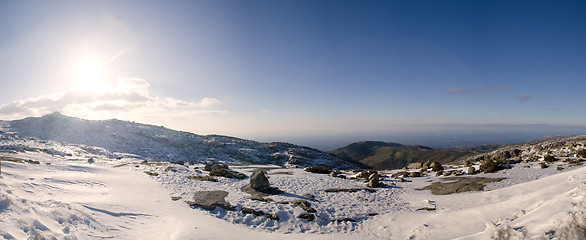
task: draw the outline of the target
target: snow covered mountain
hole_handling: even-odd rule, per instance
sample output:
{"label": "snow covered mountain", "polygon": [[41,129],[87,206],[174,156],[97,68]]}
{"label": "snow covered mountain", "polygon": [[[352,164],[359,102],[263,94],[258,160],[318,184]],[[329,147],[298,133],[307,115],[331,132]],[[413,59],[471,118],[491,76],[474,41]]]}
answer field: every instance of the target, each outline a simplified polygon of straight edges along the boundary
{"label": "snow covered mountain", "polygon": [[[142,161],[146,158],[157,160],[156,155],[124,153],[127,149],[133,150],[131,140],[143,148],[153,148],[148,153],[158,151],[172,152],[173,143],[185,138],[186,145],[204,142],[232,144],[228,147],[215,150],[215,159],[241,163],[230,156],[241,149],[272,145],[221,136],[199,136],[158,127],[115,120],[103,121],[89,121],[52,114],[44,117],[1,122],[0,143],[0,239],[313,239],[586,239],[586,167],[586,136],[511,146],[471,157],[460,163],[444,164],[442,174],[425,167],[378,171],[382,186],[369,188],[370,182],[360,176],[367,171],[342,170],[333,175],[319,174],[285,166],[294,164],[286,161],[280,166],[269,164],[248,165],[229,164],[230,171],[246,175],[244,179],[213,175],[203,164],[183,164],[166,161],[158,162]],[[254,196],[245,188],[252,180],[252,173],[259,169],[265,170],[271,187],[280,190],[263,197]],[[229,209],[220,207],[210,210],[192,205],[197,193],[222,192]],[[271,154],[286,152],[309,151],[313,150],[288,144],[280,144],[283,149]],[[117,147],[107,141],[122,137],[126,138]],[[496,162],[494,173],[481,166]],[[321,158],[306,158],[308,164],[320,163]],[[448,193],[433,192],[439,190],[455,190]],[[466,186],[481,185],[477,190]],[[203,157],[194,161],[209,160]],[[100,144],[104,147],[87,145]]]}
{"label": "snow covered mountain", "polygon": [[226,136],[212,135],[204,136],[182,131],[177,131],[162,127],[112,119],[103,121],[87,120],[66,116],[57,112],[41,117],[29,117],[24,119],[11,121],[0,121],[0,131],[7,133],[12,133],[22,137],[30,137],[48,141],[60,142],[101,147],[111,152],[114,156],[124,153],[136,154],[152,161],[176,161],[193,162],[220,161],[232,163],[275,164],[282,166],[294,165],[303,167],[318,165],[323,165],[343,169],[364,167],[360,163],[341,159],[331,154],[314,149],[281,142],[263,143]]}

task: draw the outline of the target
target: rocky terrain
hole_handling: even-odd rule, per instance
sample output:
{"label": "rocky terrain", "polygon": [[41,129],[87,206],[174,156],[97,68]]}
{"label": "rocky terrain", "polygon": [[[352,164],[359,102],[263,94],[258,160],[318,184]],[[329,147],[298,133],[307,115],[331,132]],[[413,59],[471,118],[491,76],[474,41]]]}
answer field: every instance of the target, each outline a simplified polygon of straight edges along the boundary
{"label": "rocky terrain", "polygon": [[366,166],[351,160],[338,158],[334,155],[310,148],[281,142],[263,143],[226,136],[212,135],[204,136],[191,133],[173,130],[163,127],[118,120],[92,121],[66,116],[56,112],[42,117],[31,117],[20,120],[8,121],[0,121],[0,131],[6,133],[4,137],[10,136],[31,137],[41,140],[100,147],[108,151],[115,157],[117,153],[132,154],[142,157],[146,160],[155,161],[172,161],[195,162],[219,161],[233,163],[273,164],[284,166],[288,165],[306,167],[320,164],[342,169],[362,168]]}
{"label": "rocky terrain", "polygon": [[[275,161],[271,164],[240,161],[232,150],[271,145],[226,137],[192,135],[157,127],[114,120],[92,122],[54,114],[40,118],[32,118],[16,122],[3,122],[0,138],[0,160],[2,168],[0,187],[0,239],[93,239],[100,238],[181,239],[200,238],[243,239],[455,239],[582,239],[586,226],[586,169],[582,165],[586,158],[586,136],[507,146],[493,151],[469,155],[447,164],[430,159],[408,163],[405,168],[392,170],[358,169],[342,169],[325,157],[311,158],[306,156],[302,164]],[[199,139],[189,144],[201,143],[218,156],[186,161],[159,158],[149,152],[122,152],[132,144],[122,142],[121,136],[144,148],[151,147],[161,151],[186,138]],[[118,148],[104,143],[113,132],[119,142]],[[232,147],[215,149],[204,142],[218,143],[218,139]],[[310,149],[288,144],[280,144],[287,150],[314,151]],[[384,147],[403,147],[398,144],[378,144]],[[33,126],[36,121],[47,121],[47,125]],[[74,142],[46,140],[67,138]],[[92,131],[91,127],[116,130]],[[90,142],[103,143],[99,146],[81,144]],[[316,156],[332,156],[327,154],[316,152]],[[31,137],[44,131],[52,133]],[[82,134],[66,128],[78,129]],[[418,147],[422,151],[431,149]]]}

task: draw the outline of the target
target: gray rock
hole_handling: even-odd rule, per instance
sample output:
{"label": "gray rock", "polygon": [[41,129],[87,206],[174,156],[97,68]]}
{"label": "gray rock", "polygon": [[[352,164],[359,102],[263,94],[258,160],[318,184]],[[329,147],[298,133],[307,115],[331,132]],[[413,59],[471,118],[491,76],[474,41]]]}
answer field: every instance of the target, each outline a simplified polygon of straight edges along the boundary
{"label": "gray rock", "polygon": [[468,167],[467,171],[468,172],[466,173],[471,175],[476,173],[476,171],[474,167],[473,166],[469,166],[471,167]]}
{"label": "gray rock", "polygon": [[421,172],[417,171],[415,172],[410,172],[409,175],[411,177],[419,177],[421,176]]}
{"label": "gray rock", "polygon": [[369,176],[369,181],[367,185],[368,187],[373,188],[384,187],[384,184],[380,183],[380,175],[376,172]]}
{"label": "gray rock", "polygon": [[414,162],[416,163],[412,163],[408,164],[407,168],[410,169],[419,169],[421,168],[423,164],[419,162]]}
{"label": "gray rock", "polygon": [[194,202],[190,202],[190,206],[198,206],[203,208],[207,210],[214,210],[218,206],[223,208],[227,210],[233,210],[234,208],[230,203],[225,200],[225,197],[229,194],[225,191],[201,191],[195,193],[193,198]]}
{"label": "gray rock", "polygon": [[371,179],[370,181],[369,179],[369,183],[368,181],[367,187],[372,188],[376,188],[384,186],[384,185],[380,183],[377,179]]}
{"label": "gray rock", "polygon": [[268,179],[265,174],[267,173],[263,170],[259,170],[261,169],[254,171],[250,178],[250,187],[256,190],[262,190],[270,186],[270,183]]}

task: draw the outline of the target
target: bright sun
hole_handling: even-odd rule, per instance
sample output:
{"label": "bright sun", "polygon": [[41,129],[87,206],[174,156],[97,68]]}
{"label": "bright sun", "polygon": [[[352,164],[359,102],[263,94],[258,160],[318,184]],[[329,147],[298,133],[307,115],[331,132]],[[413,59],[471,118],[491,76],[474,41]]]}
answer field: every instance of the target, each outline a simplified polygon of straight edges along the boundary
{"label": "bright sun", "polygon": [[102,79],[103,70],[101,64],[95,61],[91,61],[83,64],[78,67],[77,73],[77,77],[79,88],[86,90],[99,90],[103,88],[105,84]]}

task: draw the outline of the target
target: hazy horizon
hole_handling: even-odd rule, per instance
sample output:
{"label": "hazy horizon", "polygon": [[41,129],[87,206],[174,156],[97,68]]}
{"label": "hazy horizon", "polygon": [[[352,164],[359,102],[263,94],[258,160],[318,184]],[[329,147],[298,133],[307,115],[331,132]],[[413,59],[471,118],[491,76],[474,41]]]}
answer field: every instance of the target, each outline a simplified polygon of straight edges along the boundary
{"label": "hazy horizon", "polygon": [[490,144],[515,144],[538,139],[548,136],[559,135],[564,135],[573,136],[586,134],[586,126],[573,126],[530,124],[479,124],[475,125],[469,124],[446,124],[444,125],[416,125],[410,126],[409,130],[394,130],[374,132],[332,133],[323,132],[313,133],[298,133],[294,134],[280,133],[266,133],[255,135],[244,135],[239,137],[263,142],[282,141],[315,148],[324,151],[330,151],[347,145],[353,143],[363,141],[374,141],[393,142],[408,145],[421,145],[436,148],[451,148],[466,147]]}
{"label": "hazy horizon", "polygon": [[365,138],[364,133],[381,135],[404,130],[405,126],[430,126],[512,124],[584,125],[586,112],[578,99],[586,85],[586,53],[585,2],[461,1],[225,1],[175,1],[155,2],[133,1],[12,1],[0,3],[0,29],[4,34],[0,41],[0,78],[4,90],[0,96],[0,119],[15,119],[30,116],[40,116],[56,111],[69,115],[89,119],[119,119],[159,125],[200,134],[218,134],[254,138],[301,135],[308,139],[323,136]]}

